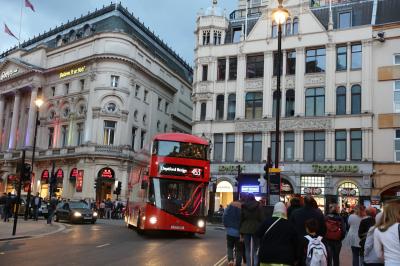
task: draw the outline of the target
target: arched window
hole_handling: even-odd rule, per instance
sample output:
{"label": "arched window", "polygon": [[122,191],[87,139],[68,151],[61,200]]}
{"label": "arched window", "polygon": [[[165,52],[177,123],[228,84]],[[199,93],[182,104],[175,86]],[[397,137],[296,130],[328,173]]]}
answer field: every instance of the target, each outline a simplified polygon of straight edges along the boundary
{"label": "arched window", "polygon": [[85,24],[83,28],[83,34],[85,37],[90,35],[90,25],[89,24]]}
{"label": "arched window", "polygon": [[218,95],[216,101],[216,120],[222,120],[224,115],[224,95]]}
{"label": "arched window", "polygon": [[337,88],[336,93],[336,114],[339,115],[345,115],[346,113],[346,88],[342,86],[341,86]]}
{"label": "arched window", "polygon": [[286,117],[293,117],[295,112],[295,91],[292,89],[290,89],[286,91],[286,95],[285,114]]}
{"label": "arched window", "polygon": [[293,20],[293,24],[292,31],[293,35],[299,34],[298,33],[299,21],[297,17],[296,16]]}
{"label": "arched window", "polygon": [[62,36],[60,35],[59,34],[56,38],[56,47],[58,47],[62,45]]}
{"label": "arched window", "polygon": [[273,38],[277,37],[278,33],[278,27],[276,23],[274,21],[272,24],[272,32],[271,37]]}
{"label": "arched window", "polygon": [[262,92],[250,92],[246,94],[245,103],[245,118],[248,119],[254,119],[261,118],[262,116],[262,106],[263,102],[262,95],[263,97]]}
{"label": "arched window", "polygon": [[227,120],[233,120],[235,119],[236,103],[236,94],[230,94],[228,97],[228,107]]}
{"label": "arched window", "polygon": [[76,37],[76,33],[75,30],[71,30],[69,33],[69,41],[74,41]]}
{"label": "arched window", "polygon": [[205,121],[206,115],[206,103],[202,102],[204,103],[201,103],[200,117],[200,121]]}
{"label": "arched window", "polygon": [[285,33],[287,36],[290,35],[292,35],[292,22],[290,18],[288,18],[286,22]]}
{"label": "arched window", "polygon": [[345,182],[339,186],[338,189],[338,195],[342,196],[343,197],[356,197],[360,196],[359,189],[357,185],[351,182]]}
{"label": "arched window", "polygon": [[358,85],[353,85],[351,89],[351,114],[360,114],[361,112],[361,87]]}

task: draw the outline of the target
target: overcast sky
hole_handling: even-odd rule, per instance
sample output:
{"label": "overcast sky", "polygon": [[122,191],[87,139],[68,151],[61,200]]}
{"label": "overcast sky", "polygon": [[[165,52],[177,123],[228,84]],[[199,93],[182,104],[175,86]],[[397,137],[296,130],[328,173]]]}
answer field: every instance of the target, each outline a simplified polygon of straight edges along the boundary
{"label": "overcast sky", "polygon": [[[180,55],[185,60],[191,65],[193,65],[194,51],[194,34],[196,15],[201,8],[205,9],[211,5],[212,0],[122,0],[122,5],[125,7],[143,22]],[[22,41],[26,40],[68,21],[101,7],[110,4],[111,0],[29,0],[34,5],[36,12],[33,12],[24,6],[23,7],[21,38]],[[25,0],[0,0],[0,14],[1,22],[0,45],[0,53],[18,44],[17,40],[4,33],[4,27],[3,23],[6,23],[12,32],[18,37],[20,20],[21,4]],[[218,6],[222,9],[226,9],[227,15],[237,7],[237,0],[218,0]]]}

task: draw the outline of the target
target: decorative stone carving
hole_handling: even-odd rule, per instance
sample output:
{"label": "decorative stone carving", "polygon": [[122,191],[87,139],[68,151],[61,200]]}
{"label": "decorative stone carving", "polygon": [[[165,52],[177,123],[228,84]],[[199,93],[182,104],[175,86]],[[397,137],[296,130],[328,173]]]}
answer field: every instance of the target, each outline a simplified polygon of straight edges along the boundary
{"label": "decorative stone carving", "polygon": [[202,93],[200,94],[195,94],[193,98],[194,98],[195,101],[205,101],[212,100],[212,94],[210,93]]}
{"label": "decorative stone carving", "polygon": [[211,92],[210,89],[210,83],[208,82],[199,82],[197,88],[196,92],[199,93],[206,93]]}
{"label": "decorative stone carving", "polygon": [[257,79],[247,79],[246,82],[246,89],[256,89],[258,90],[263,88],[263,79],[261,78]]}
{"label": "decorative stone carving", "polygon": [[290,75],[292,76],[286,76],[285,85],[286,88],[295,88],[295,76]]}
{"label": "decorative stone carving", "polygon": [[[323,130],[332,128],[332,120],[328,118],[318,118],[314,119],[304,118],[294,118],[296,119],[281,120],[280,129],[286,131],[293,131],[301,127],[304,130]],[[235,131],[244,132],[254,132],[267,131],[271,131],[275,130],[275,121],[276,120],[272,119],[268,121],[265,120],[261,121],[250,121],[236,122],[235,127]]]}
{"label": "decorative stone carving", "polygon": [[305,78],[304,83],[306,87],[309,86],[324,86],[325,84],[325,77],[324,73],[323,75],[317,74],[319,75],[306,75]]}
{"label": "decorative stone carving", "polygon": [[95,81],[96,79],[96,73],[92,72],[90,75],[90,79],[91,81]]}

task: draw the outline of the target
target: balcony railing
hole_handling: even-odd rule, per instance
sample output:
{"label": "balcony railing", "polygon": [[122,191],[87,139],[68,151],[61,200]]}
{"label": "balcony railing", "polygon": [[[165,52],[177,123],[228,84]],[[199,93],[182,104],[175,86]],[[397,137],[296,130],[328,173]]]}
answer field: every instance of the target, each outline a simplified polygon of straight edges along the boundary
{"label": "balcony railing", "polygon": [[[241,10],[236,10],[231,13],[229,17],[231,21],[232,20],[240,20],[245,19],[246,15],[246,9],[239,9]],[[263,7],[254,7],[252,8],[248,8],[247,10],[248,18],[258,17],[261,16]]]}
{"label": "balcony railing", "polygon": [[313,8],[325,7],[330,5],[330,1],[332,5],[332,6],[337,5],[346,4],[356,2],[360,2],[361,0],[325,0],[311,0],[310,3],[310,7]]}

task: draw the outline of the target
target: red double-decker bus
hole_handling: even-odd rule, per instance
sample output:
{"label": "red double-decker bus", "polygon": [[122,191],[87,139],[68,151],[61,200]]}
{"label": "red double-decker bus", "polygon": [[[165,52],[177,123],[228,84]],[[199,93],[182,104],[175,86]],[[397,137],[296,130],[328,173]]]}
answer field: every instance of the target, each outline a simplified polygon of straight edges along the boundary
{"label": "red double-decker bus", "polygon": [[208,158],[209,143],[201,138],[192,135],[177,133],[157,134],[153,139],[149,166],[143,167],[136,167],[131,170],[128,185],[128,199],[125,220],[128,226],[136,227],[139,232],[151,230],[170,230],[204,234],[206,225],[205,213],[206,205],[206,191],[210,177],[210,164]]}

